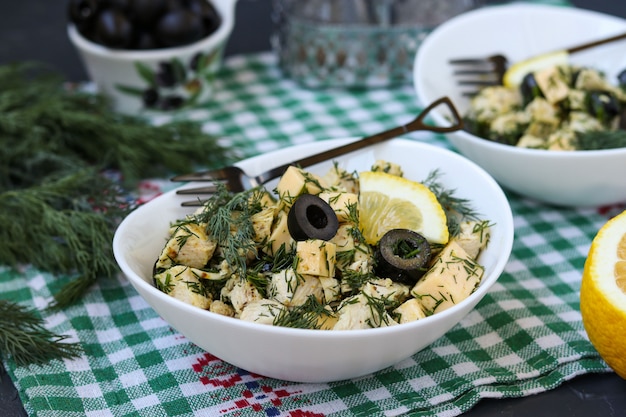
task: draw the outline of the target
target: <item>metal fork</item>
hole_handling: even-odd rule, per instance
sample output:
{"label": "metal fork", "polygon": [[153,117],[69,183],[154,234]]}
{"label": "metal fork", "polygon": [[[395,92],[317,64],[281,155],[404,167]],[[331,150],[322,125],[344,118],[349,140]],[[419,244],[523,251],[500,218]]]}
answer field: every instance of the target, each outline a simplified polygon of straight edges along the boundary
{"label": "metal fork", "polygon": [[[456,68],[453,74],[459,77],[457,83],[462,86],[472,86],[480,88],[495,85],[502,85],[505,74],[509,67],[509,61],[503,54],[497,54],[486,57],[478,58],[457,58],[449,60],[449,63]],[[572,47],[543,54],[528,59],[535,59],[542,56],[554,55],[558,53],[570,54],[626,38],[626,33],[622,33],[614,36],[604,38]],[[468,96],[474,95],[479,91],[473,90],[464,92],[463,95]]]}
{"label": "metal fork", "polygon": [[[237,166],[233,165],[214,170],[200,172],[175,176],[171,180],[176,182],[207,181],[213,184],[203,187],[179,189],[176,193],[189,195],[206,194],[214,194],[218,188],[217,183],[223,183],[227,189],[233,192],[240,192],[266,183],[281,176],[289,166],[297,166],[303,168],[382,142],[409,132],[424,130],[442,133],[448,133],[462,129],[464,122],[449,97],[443,97],[433,102],[422,111],[415,119],[404,125],[334,148],[285,164],[281,165],[255,176],[249,175]],[[452,116],[451,124],[447,126],[436,126],[427,124],[423,122],[430,112],[440,105],[446,105]],[[200,206],[206,202],[199,198],[194,201],[187,201],[182,203],[183,206]]]}

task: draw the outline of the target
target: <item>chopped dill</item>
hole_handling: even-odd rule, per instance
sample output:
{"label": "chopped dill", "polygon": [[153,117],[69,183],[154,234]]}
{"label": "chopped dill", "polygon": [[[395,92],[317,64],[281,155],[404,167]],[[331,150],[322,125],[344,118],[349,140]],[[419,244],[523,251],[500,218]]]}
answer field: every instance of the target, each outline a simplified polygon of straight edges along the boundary
{"label": "chopped dill", "polygon": [[465,219],[472,220],[479,220],[479,214],[472,208],[470,200],[457,197],[455,194],[456,190],[448,189],[439,182],[441,174],[439,169],[432,170],[422,184],[426,186],[435,194],[446,215],[450,234],[454,237],[460,233],[459,217],[461,221]]}
{"label": "chopped dill", "polygon": [[207,224],[207,234],[218,242],[223,251],[224,258],[231,266],[235,267],[240,277],[246,277],[247,263],[247,254],[251,251],[256,255],[256,246],[253,240],[255,233],[252,222],[251,217],[261,205],[250,201],[258,198],[257,188],[255,188],[234,194],[228,191],[224,184],[219,184],[217,193],[213,195],[207,201],[202,212],[196,215],[194,221]]}
{"label": "chopped dill", "polygon": [[275,317],[273,324],[278,326],[307,329],[320,329],[323,325],[324,321],[332,317],[332,312],[327,309],[324,305],[313,296],[309,296],[303,304],[289,309],[282,309],[279,314]]}

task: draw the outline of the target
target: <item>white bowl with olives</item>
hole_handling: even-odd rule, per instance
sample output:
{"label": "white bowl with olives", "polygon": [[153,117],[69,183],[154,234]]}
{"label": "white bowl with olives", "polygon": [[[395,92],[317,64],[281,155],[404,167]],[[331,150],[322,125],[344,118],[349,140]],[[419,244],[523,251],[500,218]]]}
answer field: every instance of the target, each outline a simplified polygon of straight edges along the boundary
{"label": "white bowl with olives", "polygon": [[111,2],[104,0],[69,0],[67,5],[68,23],[68,36],[80,55],[89,76],[99,91],[110,99],[113,109],[121,113],[136,114],[147,111],[174,112],[207,100],[211,96],[213,75],[220,67],[224,48],[234,26],[235,0],[140,0]]}
{"label": "white bowl with olives", "polygon": [[[474,308],[496,282],[508,261],[512,249],[514,230],[511,209],[502,190],[491,176],[475,164],[457,153],[435,146],[405,139],[394,139],[309,168],[310,173],[321,176],[331,168],[338,167],[350,173],[368,171],[379,159],[401,165],[406,179],[423,182],[436,171],[441,189],[451,191],[459,201],[466,201],[474,212],[489,223],[490,235],[487,245],[476,258],[484,270],[482,277],[466,298],[432,314],[379,327],[364,324],[361,328],[342,329],[298,328],[258,320],[248,321],[242,316],[227,316],[213,309],[192,304],[165,291],[157,280],[165,276],[155,272],[164,253],[172,254],[164,249],[170,240],[171,224],[197,211],[192,207],[182,207],[181,202],[189,200],[190,196],[179,195],[173,190],[136,209],[121,224],[116,232],[113,247],[117,262],[129,281],[149,305],[170,325],[195,344],[221,359],[245,370],[269,377],[297,382],[327,382],[354,378],[372,373],[394,365],[424,349],[462,321]],[[252,176],[274,166],[341,145],[356,138],[328,140],[286,148],[242,161],[238,165]],[[266,185],[266,190],[272,191],[280,183],[276,180]],[[194,277],[215,273],[207,269]],[[229,299],[213,298],[226,303]],[[231,291],[230,301],[235,300]],[[229,269],[221,266],[220,271]]]}
{"label": "white bowl with olives", "polygon": [[[511,140],[502,124],[491,130],[471,130],[477,101],[463,94],[468,88],[460,85],[449,60],[454,58],[487,56],[498,53],[505,54],[511,62],[518,62],[532,56],[623,33],[626,29],[626,20],[613,16],[576,8],[535,4],[516,3],[508,5],[489,6],[454,18],[438,27],[426,38],[416,56],[414,64],[414,84],[419,100],[424,103],[442,95],[449,96],[466,119],[466,130],[452,133],[447,137],[458,151],[484,168],[506,189],[544,204],[568,207],[595,207],[626,202],[626,131],[618,127],[625,125],[626,56],[623,52],[626,45],[624,40],[571,54],[560,79],[571,82],[561,99],[551,97],[550,83],[544,83],[539,98],[531,97],[531,105],[551,103],[538,113],[542,118],[552,113],[560,118],[540,141],[528,133],[539,124],[532,125],[533,118],[518,119],[516,138]],[[611,88],[592,88],[583,84],[582,71],[587,74],[597,72]],[[528,116],[531,112],[516,104],[506,111],[500,121],[522,114]],[[535,80],[553,80],[545,74],[557,74],[556,67],[548,67],[533,73]],[[436,123],[445,123],[445,116],[436,110],[431,114]],[[615,132],[611,139],[597,132]],[[592,108],[594,103],[604,103],[602,108]],[[561,135],[564,131],[575,132],[572,136]],[[514,94],[523,95],[521,87]],[[459,42],[465,38],[472,42]]]}

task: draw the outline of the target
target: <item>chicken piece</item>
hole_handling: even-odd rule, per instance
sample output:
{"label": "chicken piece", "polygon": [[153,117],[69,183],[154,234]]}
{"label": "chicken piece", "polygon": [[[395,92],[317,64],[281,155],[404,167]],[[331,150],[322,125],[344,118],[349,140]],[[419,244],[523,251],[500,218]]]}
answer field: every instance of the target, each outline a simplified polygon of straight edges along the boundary
{"label": "chicken piece", "polygon": [[246,305],[239,316],[241,320],[253,322],[261,324],[273,325],[275,319],[286,306],[275,300],[264,299],[260,299],[251,302]]}
{"label": "chicken piece", "polygon": [[235,312],[232,306],[229,305],[220,300],[213,300],[210,305],[209,310],[214,313],[229,317],[235,317]]}
{"label": "chicken piece", "polygon": [[162,272],[154,275],[154,279],[158,288],[162,291],[171,296],[188,304],[204,309],[208,309],[212,301],[212,297],[204,288],[200,280],[206,272],[194,268],[182,265],[176,265]]}
{"label": "chicken piece", "polygon": [[340,299],[341,289],[340,283],[336,278],[322,277],[318,277],[323,290],[324,298],[325,303],[327,304],[331,302],[336,301]]}
{"label": "chicken piece", "polygon": [[517,89],[511,89],[501,86],[495,86],[482,89],[477,95],[472,98],[467,117],[481,123],[489,123],[499,115],[506,114],[520,109],[522,105],[521,95]]}
{"label": "chicken piece", "polygon": [[355,174],[349,173],[335,164],[324,176],[323,179],[327,185],[327,189],[331,190],[347,192],[355,194],[358,194],[359,190],[358,179]]}
{"label": "chicken piece", "polygon": [[183,223],[173,229],[170,238],[162,251],[156,264],[156,268],[168,268],[174,265],[179,264],[189,266],[193,268],[202,268],[206,265],[213,255],[217,246],[216,242],[208,237],[205,226],[197,223]]}
{"label": "chicken piece", "polygon": [[304,275],[296,273],[293,268],[288,268],[271,275],[268,286],[268,297],[281,303],[288,307],[299,306],[305,303],[311,295],[321,302],[324,295],[324,291],[321,283],[318,278],[310,275]]}
{"label": "chicken piece", "polygon": [[385,327],[397,324],[382,306],[383,301],[371,298],[361,293],[346,299],[339,306],[337,323],[334,325],[333,330],[342,330],[365,329],[381,327]]}
{"label": "chicken piece", "polygon": [[382,299],[386,299],[398,304],[404,302],[410,295],[410,288],[406,285],[394,281],[388,278],[372,280],[365,284],[362,290],[363,293],[371,297]]}
{"label": "chicken piece", "polygon": [[461,246],[471,259],[476,259],[482,250],[488,245],[490,238],[490,228],[487,221],[464,221],[460,223],[460,233],[452,239]]}
{"label": "chicken piece", "polygon": [[372,166],[370,171],[380,172],[384,172],[396,176],[403,177],[404,173],[400,165],[395,163],[383,160],[376,160]]}
{"label": "chicken piece", "polygon": [[276,210],[276,206],[269,206],[256,213],[251,216],[251,221],[253,229],[255,233],[253,241],[259,244],[265,242],[270,238]]}
{"label": "chicken piece", "polygon": [[248,304],[252,302],[263,298],[256,287],[249,281],[238,277],[234,277],[230,279],[222,290],[222,298],[228,298],[235,311],[236,315],[239,315]]}

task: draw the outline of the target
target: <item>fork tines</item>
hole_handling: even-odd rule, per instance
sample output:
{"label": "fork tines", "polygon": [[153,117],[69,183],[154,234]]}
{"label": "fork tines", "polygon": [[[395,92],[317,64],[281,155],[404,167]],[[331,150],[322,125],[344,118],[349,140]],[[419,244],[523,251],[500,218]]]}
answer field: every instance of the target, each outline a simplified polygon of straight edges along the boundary
{"label": "fork tines", "polygon": [[[449,63],[455,68],[453,74],[458,78],[457,83],[461,86],[471,86],[479,89],[488,86],[501,85],[506,68],[507,63],[505,58],[499,54],[484,58],[462,58],[449,60]],[[470,96],[474,95],[479,91],[475,89],[471,91],[463,92],[463,95]]]}

